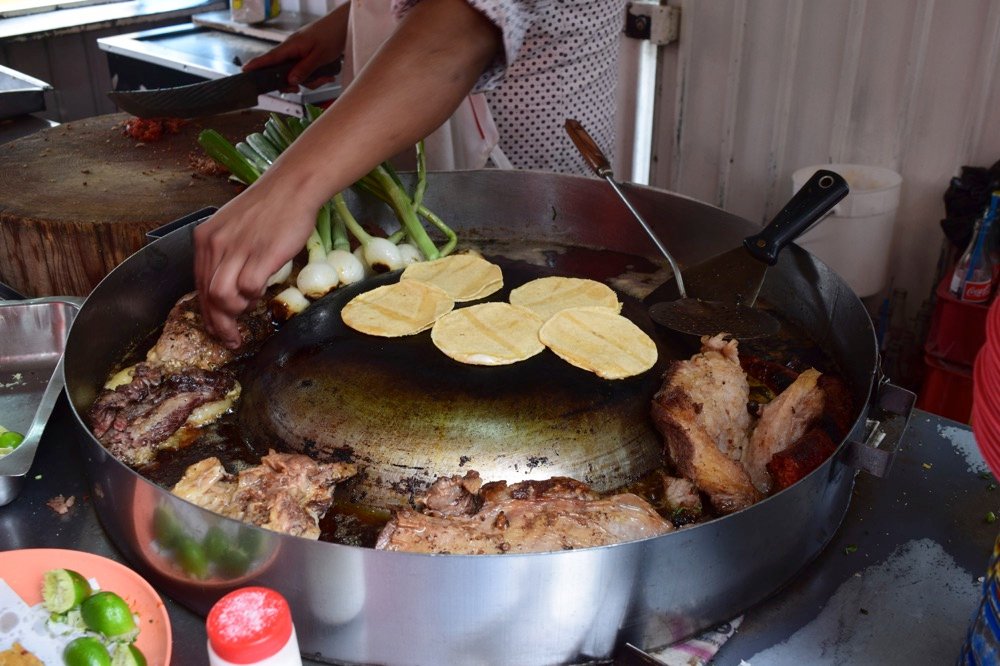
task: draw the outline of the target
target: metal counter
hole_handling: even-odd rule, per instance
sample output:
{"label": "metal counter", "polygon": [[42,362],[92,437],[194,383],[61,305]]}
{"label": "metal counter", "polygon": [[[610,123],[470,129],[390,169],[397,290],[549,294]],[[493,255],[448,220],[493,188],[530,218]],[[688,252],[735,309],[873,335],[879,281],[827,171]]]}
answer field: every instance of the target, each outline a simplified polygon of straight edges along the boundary
{"label": "metal counter", "polygon": [[[936,664],[953,662],[979,598],[981,580],[1000,524],[986,522],[989,511],[1000,512],[1000,491],[977,450],[969,427],[916,410],[893,468],[886,480],[860,475],[846,519],[828,548],[786,588],[745,614],[737,633],[722,646],[713,664],[763,666],[880,663]],[[105,536],[87,496],[87,488],[65,397],[61,397],[43,438],[28,480],[18,499],[0,510],[0,549],[51,547],[78,549],[124,561]],[[189,666],[207,663],[203,619],[168,598],[164,599],[173,627],[174,663]],[[66,515],[58,515],[45,504],[58,494],[76,496],[77,502]]]}

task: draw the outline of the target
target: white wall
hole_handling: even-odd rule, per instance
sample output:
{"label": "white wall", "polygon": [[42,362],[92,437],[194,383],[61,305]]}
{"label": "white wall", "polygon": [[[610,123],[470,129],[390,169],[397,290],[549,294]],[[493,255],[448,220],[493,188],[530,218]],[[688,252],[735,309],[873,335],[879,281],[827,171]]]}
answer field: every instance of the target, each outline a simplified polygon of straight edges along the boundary
{"label": "white wall", "polygon": [[664,47],[650,183],[704,200],[763,224],[791,193],[790,174],[801,165],[849,162],[889,167],[903,174],[903,186],[892,253],[891,280],[909,292],[911,308],[928,296],[943,236],[938,223],[944,214],[942,197],[950,178],[965,164],[988,166],[1000,158],[1000,2],[991,0],[678,0],[682,13],[680,44]]}

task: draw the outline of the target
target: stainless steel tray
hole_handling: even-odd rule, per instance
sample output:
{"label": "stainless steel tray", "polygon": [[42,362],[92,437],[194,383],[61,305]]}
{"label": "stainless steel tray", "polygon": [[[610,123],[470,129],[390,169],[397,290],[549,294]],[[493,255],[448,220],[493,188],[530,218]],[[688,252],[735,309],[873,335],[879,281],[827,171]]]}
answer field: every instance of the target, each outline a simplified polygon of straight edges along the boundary
{"label": "stainless steel tray", "polygon": [[39,441],[56,400],[63,387],[62,356],[68,332],[83,299],[69,297],[46,297],[26,300],[0,300],[0,426],[25,434],[25,440],[12,453],[0,459],[0,506],[7,504],[16,497],[32,464]]}
{"label": "stainless steel tray", "polygon": [[0,119],[12,118],[46,109],[46,93],[53,89],[49,84],[9,68],[0,66]]}

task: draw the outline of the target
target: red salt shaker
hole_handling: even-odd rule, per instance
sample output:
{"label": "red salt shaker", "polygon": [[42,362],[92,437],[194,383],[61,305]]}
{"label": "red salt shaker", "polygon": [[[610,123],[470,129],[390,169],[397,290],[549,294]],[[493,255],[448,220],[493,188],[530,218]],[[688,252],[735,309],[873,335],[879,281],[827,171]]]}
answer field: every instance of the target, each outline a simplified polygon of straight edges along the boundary
{"label": "red salt shaker", "polygon": [[206,620],[209,662],[213,666],[301,666],[302,662],[289,607],[284,597],[274,590],[262,587],[246,587],[234,591],[221,598],[211,609]]}

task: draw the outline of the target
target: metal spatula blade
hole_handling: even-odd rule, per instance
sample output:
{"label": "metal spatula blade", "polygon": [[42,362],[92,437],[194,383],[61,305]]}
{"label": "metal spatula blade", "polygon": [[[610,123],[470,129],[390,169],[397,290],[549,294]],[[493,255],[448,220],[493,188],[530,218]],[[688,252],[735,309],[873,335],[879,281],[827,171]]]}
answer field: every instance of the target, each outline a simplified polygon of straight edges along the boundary
{"label": "metal spatula blade", "polygon": [[[830,171],[818,170],[762,231],[745,239],[742,245],[683,271],[684,281],[688,295],[695,298],[678,298],[676,288],[667,282],[647,297],[646,302],[651,303],[650,316],[656,322],[667,327],[689,333],[704,335],[725,330],[737,337],[759,337],[776,333],[779,327],[776,320],[760,310],[750,307],[755,304],[769,266],[775,264],[782,249],[814,224],[848,193],[847,183],[840,175]],[[715,308],[707,308],[703,303],[716,303]],[[733,329],[719,328],[721,322]]]}
{"label": "metal spatula blade", "polygon": [[717,301],[707,301],[696,298],[686,298],[655,303],[649,307],[648,314],[654,322],[676,331],[699,336],[717,334],[721,332],[728,333],[738,339],[749,339],[773,336],[780,331],[780,322],[765,311],[753,307]]}
{"label": "metal spatula blade", "polygon": [[[649,297],[645,301],[658,304],[649,310],[650,317],[655,322],[679,332],[698,335],[712,335],[723,332],[743,339],[773,335],[781,328],[779,322],[763,311],[750,307],[755,300],[764,275],[747,274],[732,284],[731,288],[744,290],[748,296],[753,294],[746,304],[731,298],[719,300],[713,294],[706,298],[695,298],[685,289],[686,273],[681,272],[679,265],[615,182],[609,162],[595,142],[577,120],[567,119],[566,130],[583,158],[595,173],[606,180],[669,263],[675,278],[654,291],[652,295],[658,297],[651,301]],[[704,293],[709,295],[715,268],[703,279]],[[721,272],[717,277],[724,280],[734,276]]]}

